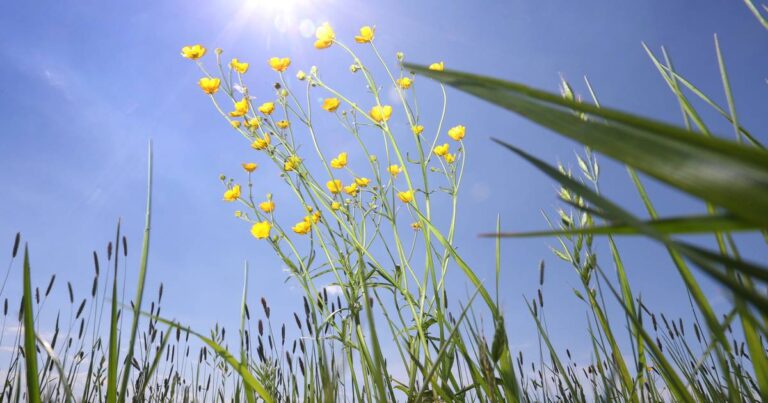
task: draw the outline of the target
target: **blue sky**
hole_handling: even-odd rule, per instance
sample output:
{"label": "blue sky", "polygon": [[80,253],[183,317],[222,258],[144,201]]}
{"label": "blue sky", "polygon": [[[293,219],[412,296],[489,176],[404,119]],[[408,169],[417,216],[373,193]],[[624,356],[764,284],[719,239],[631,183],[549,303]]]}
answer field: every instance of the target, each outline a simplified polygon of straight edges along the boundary
{"label": "blue sky", "polygon": [[[678,106],[641,47],[642,40],[655,50],[666,45],[679,71],[724,106],[712,35],[717,32],[729,67],[741,122],[754,133],[764,133],[768,127],[767,34],[738,2],[598,1],[574,2],[511,1],[445,2],[406,2],[298,1],[290,12],[255,1],[220,0],[193,4],[178,1],[118,3],[89,1],[68,4],[11,4],[0,16],[0,107],[4,123],[0,139],[0,238],[10,243],[18,230],[30,244],[35,281],[45,283],[52,272],[59,274],[58,293],[65,295],[63,280],[71,280],[78,294],[88,293],[92,273],[91,250],[103,250],[121,216],[133,251],[128,268],[136,268],[143,221],[147,141],[155,141],[155,194],[153,236],[148,283],[152,291],[165,282],[164,314],[205,330],[217,322],[232,326],[237,322],[243,260],[248,260],[253,268],[250,292],[254,299],[264,294],[278,315],[300,309],[300,293],[286,280],[279,261],[267,246],[254,240],[232,214],[234,207],[221,202],[220,173],[240,175],[240,163],[254,158],[251,149],[224,123],[195,84],[200,74],[193,64],[179,56],[180,47],[197,42],[252,63],[249,80],[265,97],[275,77],[265,63],[272,56],[292,56],[292,71],[317,65],[343,90],[358,91],[360,83],[349,79],[348,60],[338,48],[317,52],[299,30],[301,22],[330,22],[348,43],[361,25],[377,26],[377,47],[394,61],[394,52],[403,51],[409,61],[428,63],[443,59],[450,68],[487,74],[555,91],[561,74],[586,96],[582,76],[588,76],[604,104],[671,122],[680,123]],[[546,227],[539,211],[554,212],[556,186],[522,161],[490,142],[490,136],[505,139],[552,163],[560,161],[575,167],[577,145],[493,106],[449,90],[449,124],[466,124],[469,153],[459,219],[458,249],[488,283],[492,283],[493,241],[477,239],[476,234],[492,229],[498,213],[506,229],[536,229]],[[547,318],[555,343],[565,347],[588,342],[583,308],[569,290],[579,284],[574,272],[548,252],[553,240],[504,241],[502,292],[512,343],[524,349],[533,348],[532,322],[525,311],[522,296],[536,293],[539,260],[547,261]],[[673,317],[688,315],[682,285],[662,249],[642,239],[621,239],[619,243],[633,284],[654,309],[662,309]],[[602,191],[641,214],[642,206],[623,168],[602,157]],[[650,181],[649,190],[664,215],[703,210],[703,205]],[[765,262],[766,250],[755,238],[744,236],[742,253]],[[280,196],[276,173],[264,172],[264,187]],[[705,112],[715,131],[731,135],[728,125]],[[708,283],[707,290],[715,306],[726,301],[724,294]],[[437,94],[439,87],[420,78],[420,92]],[[453,289],[466,290],[459,275],[452,278]],[[437,113],[435,104],[423,106],[425,113]],[[9,294],[14,302],[19,290],[12,286]],[[603,264],[611,268],[607,254],[602,253]],[[21,282],[17,270],[10,281]]]}

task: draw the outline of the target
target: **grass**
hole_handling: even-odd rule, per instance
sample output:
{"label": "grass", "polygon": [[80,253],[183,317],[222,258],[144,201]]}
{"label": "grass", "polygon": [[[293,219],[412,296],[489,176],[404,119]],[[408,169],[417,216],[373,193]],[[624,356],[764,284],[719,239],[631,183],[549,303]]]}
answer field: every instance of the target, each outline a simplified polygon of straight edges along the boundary
{"label": "grass", "polygon": [[[145,302],[151,229],[152,157],[150,144],[146,221],[134,299],[125,302],[118,291],[128,249],[119,225],[104,260],[94,251],[94,275],[88,295],[77,297],[67,282],[69,306],[58,307],[55,325],[36,322],[56,282],[52,276],[43,292],[32,286],[29,253],[24,245],[22,298],[16,334],[0,393],[0,401],[267,401],[431,401],[525,402],[540,401],[768,401],[768,361],[764,344],[768,322],[768,267],[742,259],[733,232],[761,233],[768,241],[768,151],[739,121],[723,53],[715,36],[715,50],[727,105],[724,109],[675,70],[668,54],[645,50],[681,107],[683,128],[603,107],[589,81],[584,82],[592,102],[582,101],[569,82],[561,81],[561,95],[494,78],[404,63],[401,56],[393,71],[372,42],[366,44],[381,66],[372,68],[340,41],[324,43],[348,56],[368,91],[360,101],[339,92],[314,70],[300,74],[306,96],[287,85],[284,62],[274,62],[279,79],[272,104],[253,105],[241,65],[226,67],[216,51],[216,75],[210,74],[198,55],[192,54],[208,81],[201,84],[216,109],[264,162],[281,172],[287,191],[261,196],[248,165],[244,184],[223,176],[224,198],[242,208],[235,215],[286,264],[292,279],[304,292],[303,305],[292,317],[272,319],[269,302],[250,305],[247,264],[244,270],[240,325],[235,334],[217,325],[207,335],[161,315],[162,284],[155,299]],[[560,208],[546,218],[549,229],[520,233],[502,232],[501,220],[488,236],[495,239],[496,287],[488,289],[455,247],[456,219],[466,153],[463,127],[444,128],[447,95],[443,83],[485,99],[583,144],[576,172],[548,163],[503,139],[494,140],[559,184]],[[573,268],[578,280],[574,295],[588,313],[584,326],[592,347],[590,363],[575,362],[570,351],[554,344],[546,320],[545,267],[541,263],[539,288],[524,299],[537,331],[539,356],[527,356],[510,348],[507,331],[510,327],[499,304],[502,238],[548,237],[555,256]],[[692,313],[686,320],[651,311],[631,281],[615,237],[631,235],[649,238],[665,247],[687,291]],[[647,215],[645,219],[602,195],[597,153],[623,163]],[[640,175],[648,175],[705,202],[708,211],[675,217],[660,217]],[[333,119],[356,140],[367,167],[347,166],[347,150],[329,149],[315,130],[320,120]],[[439,81],[443,102],[440,120],[430,123],[419,111],[414,81],[430,77]],[[699,98],[731,124],[735,139],[714,135],[688,97]],[[727,314],[719,317],[700,286],[700,275],[708,276],[728,292],[731,302]],[[463,304],[450,308],[446,275],[456,267],[472,290]],[[685,234],[705,234],[716,241],[714,251],[684,241]],[[413,132],[401,133],[388,124],[389,111],[406,119]],[[386,105],[380,90],[395,87],[399,105]],[[304,217],[291,219],[286,195],[292,194]],[[601,241],[609,247],[610,260],[597,259],[596,248]],[[9,270],[14,266],[22,240],[15,236]],[[319,110],[311,100],[318,96],[335,99]],[[5,298],[2,335],[12,317]],[[750,10],[764,23],[760,9],[747,0]],[[342,291],[334,298],[325,286],[330,283]],[[384,81],[377,81],[374,70],[383,71]],[[450,213],[435,214],[438,205]],[[53,328],[51,338],[40,330]]]}

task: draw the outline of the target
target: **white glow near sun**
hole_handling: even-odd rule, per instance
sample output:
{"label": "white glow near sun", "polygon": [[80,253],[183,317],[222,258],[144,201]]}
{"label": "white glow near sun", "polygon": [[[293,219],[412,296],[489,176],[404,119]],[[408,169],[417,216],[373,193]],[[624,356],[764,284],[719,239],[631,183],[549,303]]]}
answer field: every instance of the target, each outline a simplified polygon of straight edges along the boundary
{"label": "white glow near sun", "polygon": [[304,14],[313,6],[313,0],[244,0],[238,13],[241,17],[246,16],[247,20],[257,19],[263,22],[269,22],[276,31],[283,33],[291,31],[300,33],[304,37],[309,37],[315,34],[315,22],[306,18],[299,20],[297,16],[297,12]]}

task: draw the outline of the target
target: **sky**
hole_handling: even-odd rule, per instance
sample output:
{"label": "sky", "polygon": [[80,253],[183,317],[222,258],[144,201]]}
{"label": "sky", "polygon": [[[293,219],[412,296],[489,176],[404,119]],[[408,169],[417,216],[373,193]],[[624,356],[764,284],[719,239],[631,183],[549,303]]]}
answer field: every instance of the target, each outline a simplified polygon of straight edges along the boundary
{"label": "sky", "polygon": [[[641,46],[643,42],[656,52],[665,46],[679,71],[720,104],[725,105],[712,37],[717,32],[730,75],[740,121],[763,141],[768,141],[767,34],[740,2],[646,1],[477,1],[473,2],[300,0],[279,2],[222,0],[202,2],[161,1],[12,3],[0,15],[0,106],[3,119],[0,135],[0,238],[10,248],[17,230],[29,244],[35,283],[44,285],[52,273],[58,274],[57,291],[64,296],[67,279],[81,296],[90,290],[93,249],[103,253],[119,217],[129,241],[128,279],[134,281],[143,226],[148,142],[153,140],[155,159],[153,226],[148,279],[150,293],[165,284],[163,314],[204,330],[218,323],[237,326],[244,260],[252,267],[249,291],[253,301],[264,295],[279,316],[301,309],[301,294],[268,246],[250,237],[247,226],[233,218],[233,206],[222,202],[219,174],[242,176],[240,163],[254,159],[253,152],[218,115],[196,84],[201,72],[178,54],[182,46],[197,43],[224,50],[224,56],[251,62],[250,84],[264,100],[275,78],[265,61],[272,56],[291,56],[291,74],[314,65],[343,91],[360,91],[360,83],[347,72],[350,61],[339,49],[315,50],[306,28],[328,21],[348,44],[361,25],[376,25],[376,45],[393,64],[396,51],[403,51],[407,61],[422,63],[444,60],[448,68],[490,75],[556,92],[561,75],[572,83],[577,93],[588,96],[583,77],[588,77],[603,104],[676,124],[681,122],[677,103]],[[457,249],[488,285],[493,283],[493,241],[476,237],[494,228],[497,214],[506,230],[529,230],[546,228],[541,212],[555,212],[557,186],[532,167],[491,142],[490,137],[502,138],[549,162],[575,166],[580,146],[492,105],[450,89],[447,125],[466,125],[468,156],[458,220]],[[513,349],[535,352],[533,322],[525,309],[524,298],[536,295],[539,261],[546,261],[547,321],[556,346],[572,346],[587,360],[585,309],[570,290],[579,286],[577,275],[550,252],[554,239],[504,241],[501,296]],[[682,284],[663,248],[643,239],[623,238],[617,241],[634,288],[652,308],[674,317],[690,315]],[[645,213],[623,167],[600,155],[602,192],[640,215]],[[648,179],[648,189],[663,216],[704,211],[704,205]],[[752,235],[739,236],[744,255],[764,262],[768,257],[765,245]],[[265,171],[257,184],[280,199],[290,197],[274,171]],[[717,309],[727,306],[727,295],[705,280],[705,292]],[[708,112],[702,114],[717,132],[729,138],[733,133],[727,123]],[[437,99],[440,87],[424,78],[416,78],[426,100]],[[7,297],[16,302],[20,289],[20,269],[12,272]],[[461,295],[469,293],[467,283],[457,274],[449,284]],[[439,102],[423,104],[425,116],[438,113]],[[597,252],[605,267],[612,268],[604,244]],[[328,133],[328,141],[346,144],[342,133]]]}

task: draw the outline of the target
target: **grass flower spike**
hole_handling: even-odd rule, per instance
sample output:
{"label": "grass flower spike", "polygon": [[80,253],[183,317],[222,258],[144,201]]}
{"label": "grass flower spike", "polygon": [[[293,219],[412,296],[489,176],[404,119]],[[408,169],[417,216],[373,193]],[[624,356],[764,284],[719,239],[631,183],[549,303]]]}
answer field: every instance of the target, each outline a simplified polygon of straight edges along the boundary
{"label": "grass flower spike", "polygon": [[181,51],[181,55],[186,58],[193,60],[196,60],[202,57],[206,52],[206,48],[199,44],[195,44],[197,45],[184,46]]}

